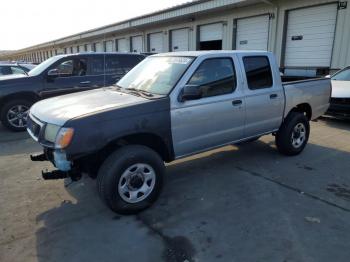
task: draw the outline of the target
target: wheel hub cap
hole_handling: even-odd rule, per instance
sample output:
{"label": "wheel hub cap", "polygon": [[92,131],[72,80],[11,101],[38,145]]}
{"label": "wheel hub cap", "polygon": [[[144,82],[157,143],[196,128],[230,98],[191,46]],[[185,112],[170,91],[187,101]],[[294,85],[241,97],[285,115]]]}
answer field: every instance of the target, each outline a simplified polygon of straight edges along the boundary
{"label": "wheel hub cap", "polygon": [[27,124],[27,119],[29,107],[22,105],[17,105],[10,108],[10,109],[7,113],[7,119],[10,124],[15,127],[20,128],[25,127]]}
{"label": "wheel hub cap", "polygon": [[304,124],[302,123],[298,123],[294,128],[292,133],[291,142],[294,148],[298,148],[302,146],[306,139],[306,129]]}
{"label": "wheel hub cap", "polygon": [[118,185],[118,192],[120,196],[125,202],[130,203],[136,203],[141,201],[148,197],[154,189],[156,176],[154,169],[150,165],[143,163],[138,163],[129,167],[124,171],[119,180]]}

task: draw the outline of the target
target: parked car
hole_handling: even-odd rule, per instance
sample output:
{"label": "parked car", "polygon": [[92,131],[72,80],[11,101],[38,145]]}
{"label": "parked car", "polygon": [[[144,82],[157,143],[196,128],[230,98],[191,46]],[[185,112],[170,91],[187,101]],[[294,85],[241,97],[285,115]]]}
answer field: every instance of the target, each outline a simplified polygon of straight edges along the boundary
{"label": "parked car", "polygon": [[332,87],[332,92],[330,106],[327,112],[328,115],[336,116],[341,117],[350,117],[350,66],[349,66],[337,72],[331,77]]}
{"label": "parked car", "polygon": [[107,88],[95,90],[44,100],[34,104],[30,110],[28,128],[29,134],[44,147],[44,153],[31,157],[33,161],[51,161],[57,169],[50,172],[43,172],[43,179],[57,179],[69,176],[74,180],[79,179],[84,172],[97,179],[99,193],[109,207],[117,213],[132,213],[137,212],[151,205],[156,199],[161,189],[165,170],[164,163],[226,145],[250,141],[267,134],[275,134],[277,149],[284,155],[296,155],[302,152],[308,141],[310,129],[309,121],[322,115],[328,108],[331,89],[330,79],[307,80],[282,84],[278,67],[273,54],[269,52],[237,51],[204,51],[169,53],[150,56],[134,68],[115,85]]}
{"label": "parked car", "polygon": [[26,127],[28,110],[33,103],[39,100],[50,97],[107,86],[115,83],[124,75],[144,58],[144,55],[134,54],[110,53],[84,53],[80,54],[60,55],[48,59],[27,73],[29,75],[14,75],[0,78],[0,120],[4,126],[14,131],[23,131]]}
{"label": "parked car", "polygon": [[15,74],[27,75],[28,72],[35,67],[35,65],[29,64],[15,64],[8,63],[4,64],[0,64],[0,80],[2,76],[5,76]]}

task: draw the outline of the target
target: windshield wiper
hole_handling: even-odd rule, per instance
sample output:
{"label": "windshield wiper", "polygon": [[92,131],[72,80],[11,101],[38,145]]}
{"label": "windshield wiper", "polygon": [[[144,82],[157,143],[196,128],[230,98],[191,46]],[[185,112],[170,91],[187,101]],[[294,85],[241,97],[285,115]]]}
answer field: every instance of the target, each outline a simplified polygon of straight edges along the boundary
{"label": "windshield wiper", "polygon": [[133,88],[125,88],[125,90],[126,90],[138,93],[138,94],[141,93],[141,94],[146,96],[148,97],[152,97],[155,95],[147,91],[139,89]]}

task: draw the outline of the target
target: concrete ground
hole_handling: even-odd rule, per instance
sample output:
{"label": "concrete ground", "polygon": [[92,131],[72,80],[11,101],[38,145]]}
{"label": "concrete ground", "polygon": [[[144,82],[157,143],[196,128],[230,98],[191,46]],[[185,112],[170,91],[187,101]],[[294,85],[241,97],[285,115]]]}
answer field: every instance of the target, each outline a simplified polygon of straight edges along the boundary
{"label": "concrete ground", "polygon": [[350,261],[350,122],[327,119],[312,124],[310,141],[304,152],[297,157],[284,157],[276,151],[272,136],[263,137],[259,141],[237,147],[230,146],[168,164],[165,188],[153,207],[136,216],[122,216],[115,214],[102,204],[97,195],[94,181],[88,178],[72,184],[63,180],[43,181],[40,176],[41,169],[52,168],[49,163],[32,163],[29,159],[29,153],[40,152],[41,148],[24,133],[9,133],[0,126],[0,261],[38,261],[42,262],[55,261],[153,261],[175,262],[180,261],[317,261]]}

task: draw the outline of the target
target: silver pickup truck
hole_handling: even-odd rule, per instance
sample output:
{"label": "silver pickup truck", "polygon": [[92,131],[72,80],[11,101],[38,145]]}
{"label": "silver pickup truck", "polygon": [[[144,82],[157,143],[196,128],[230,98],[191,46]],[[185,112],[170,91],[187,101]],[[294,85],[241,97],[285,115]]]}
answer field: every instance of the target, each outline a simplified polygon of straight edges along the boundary
{"label": "silver pickup truck", "polygon": [[329,105],[331,90],[330,79],[319,79],[282,84],[278,67],[273,54],[268,52],[238,51],[204,51],[202,52],[184,52],[160,54],[148,57],[133,69],[115,85],[105,88],[47,99],[34,104],[30,110],[27,129],[30,135],[44,147],[44,153],[30,157],[34,161],[50,160],[57,169],[43,174],[44,179],[54,179],[70,177],[77,181],[84,172],[97,179],[98,191],[105,203],[114,211],[120,213],[134,213],[146,208],[152,204],[159,195],[165,171],[164,163],[222,146],[255,140],[264,135],[271,134],[275,136],[277,148],[283,155],[298,155],[307,144],[310,130],[309,121],[318,117],[326,111]]}

